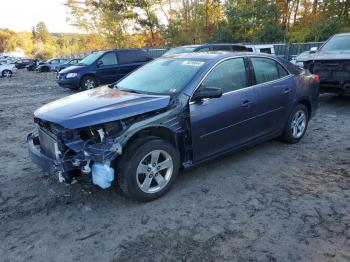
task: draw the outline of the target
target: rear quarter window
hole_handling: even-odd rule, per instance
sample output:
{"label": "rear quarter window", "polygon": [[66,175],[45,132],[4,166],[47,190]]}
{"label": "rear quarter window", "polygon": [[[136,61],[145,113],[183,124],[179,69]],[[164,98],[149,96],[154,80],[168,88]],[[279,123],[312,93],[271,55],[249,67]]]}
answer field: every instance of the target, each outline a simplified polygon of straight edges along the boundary
{"label": "rear quarter window", "polygon": [[132,63],[141,62],[146,62],[150,60],[150,57],[145,51],[141,50],[122,50],[117,52],[118,58],[119,63],[122,64]]}
{"label": "rear quarter window", "polygon": [[271,54],[272,52],[271,53],[271,48],[261,48],[260,51],[262,53],[266,53]]}

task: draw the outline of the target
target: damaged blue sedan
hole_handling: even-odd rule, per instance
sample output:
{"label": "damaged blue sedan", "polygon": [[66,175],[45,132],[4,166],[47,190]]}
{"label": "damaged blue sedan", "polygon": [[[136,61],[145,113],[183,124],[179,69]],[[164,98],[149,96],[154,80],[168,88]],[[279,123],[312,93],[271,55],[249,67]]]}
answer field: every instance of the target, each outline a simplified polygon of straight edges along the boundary
{"label": "damaged blue sedan", "polygon": [[57,175],[60,181],[71,182],[74,177],[80,175],[91,175],[93,183],[103,188],[108,188],[116,181],[126,196],[141,201],[151,201],[165,194],[174,184],[180,170],[191,167],[228,152],[278,137],[289,143],[297,143],[305,135],[309,121],[314,115],[318,105],[319,85],[319,77],[284,60],[274,56],[250,53],[194,53],[162,57],[140,68],[127,76],[114,85],[97,88],[69,96],[48,104],[36,110],[34,120],[37,125],[37,131],[28,135],[27,140],[31,159],[45,171]]}

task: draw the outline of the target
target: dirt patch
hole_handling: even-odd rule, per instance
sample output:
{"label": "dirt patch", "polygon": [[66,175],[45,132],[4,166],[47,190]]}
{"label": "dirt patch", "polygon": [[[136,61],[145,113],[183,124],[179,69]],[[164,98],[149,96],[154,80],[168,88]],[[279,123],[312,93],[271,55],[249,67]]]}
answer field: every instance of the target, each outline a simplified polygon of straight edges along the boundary
{"label": "dirt patch", "polygon": [[0,256],[2,261],[200,261],[350,261],[350,98],[325,95],[321,97],[321,106],[316,117],[311,121],[306,136],[298,145],[287,145],[274,140],[206,164],[181,175],[174,188],[165,197],[150,203],[142,204],[125,199],[116,188],[102,190],[90,184],[88,180],[69,186],[59,184],[55,177],[50,177],[39,170],[28,158],[25,139],[28,133],[34,129],[33,112],[36,108],[48,102],[73,93],[56,85],[54,73],[37,73],[20,70],[12,79],[0,79],[0,121],[2,129],[0,139]]}

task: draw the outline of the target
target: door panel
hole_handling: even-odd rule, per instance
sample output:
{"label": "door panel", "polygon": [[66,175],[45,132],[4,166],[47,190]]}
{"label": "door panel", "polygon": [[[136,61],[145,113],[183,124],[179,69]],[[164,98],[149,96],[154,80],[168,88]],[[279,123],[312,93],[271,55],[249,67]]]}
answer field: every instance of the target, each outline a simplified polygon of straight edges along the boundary
{"label": "door panel", "polygon": [[98,60],[103,62],[104,63],[96,67],[96,74],[98,78],[100,84],[109,84],[114,82],[118,71],[118,63],[117,58],[115,52],[109,52],[102,56],[102,57]]}
{"label": "door panel", "polygon": [[211,87],[220,88],[224,94],[219,98],[207,99],[191,102],[190,107],[191,130],[192,136],[194,161],[198,161],[248,142],[253,137],[254,123],[254,104],[256,99],[253,89],[247,87],[248,79],[244,58],[235,58],[223,61],[213,68],[213,69],[203,81],[200,87]]}
{"label": "door panel", "polygon": [[247,88],[234,92],[225,94],[220,98],[201,101],[190,104],[190,114],[194,161],[199,161],[221,152],[231,149],[247,142],[252,139],[252,135],[254,128],[255,117],[254,119],[255,96],[253,89]]}
{"label": "door panel", "polygon": [[257,85],[253,87],[255,90],[257,97],[257,103],[256,107],[258,120],[257,125],[258,136],[264,136],[282,129],[286,121],[289,108],[292,102],[293,92],[293,86],[292,75],[288,75],[288,72],[275,61],[271,59],[263,58],[252,58],[252,64],[254,69]]}

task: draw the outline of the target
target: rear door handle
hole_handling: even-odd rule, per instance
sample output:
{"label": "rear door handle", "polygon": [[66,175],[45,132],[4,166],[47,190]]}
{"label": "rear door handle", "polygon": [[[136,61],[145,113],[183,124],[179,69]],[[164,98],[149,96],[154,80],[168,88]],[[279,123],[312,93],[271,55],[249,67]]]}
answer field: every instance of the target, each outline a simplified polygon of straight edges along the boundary
{"label": "rear door handle", "polygon": [[246,100],[242,102],[241,106],[244,107],[248,108],[249,107],[254,103],[250,102],[252,101]]}
{"label": "rear door handle", "polygon": [[291,88],[285,88],[284,91],[285,94],[289,94],[291,92]]}

